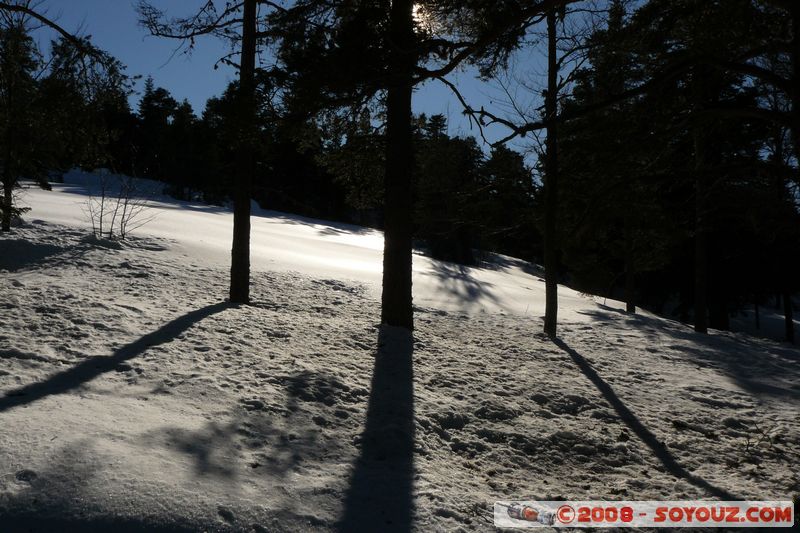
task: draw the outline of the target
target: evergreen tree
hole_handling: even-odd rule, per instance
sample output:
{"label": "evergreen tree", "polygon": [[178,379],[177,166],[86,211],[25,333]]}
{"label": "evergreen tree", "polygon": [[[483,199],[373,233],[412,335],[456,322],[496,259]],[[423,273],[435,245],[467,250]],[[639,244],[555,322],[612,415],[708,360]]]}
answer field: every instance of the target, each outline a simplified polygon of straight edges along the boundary
{"label": "evergreen tree", "polygon": [[451,138],[446,135],[446,121],[443,115],[434,115],[424,120],[421,133],[416,142],[415,203],[415,217],[416,235],[426,241],[433,257],[462,264],[473,264],[475,260],[472,250],[476,243],[477,230],[474,224],[480,214],[475,210],[480,176],[483,163],[483,155],[474,138]]}
{"label": "evergreen tree", "polygon": [[382,208],[384,195],[382,173],[384,167],[385,145],[384,136],[373,128],[369,112],[365,110],[354,120],[338,120],[335,116],[327,136],[329,140],[323,156],[323,164],[331,173],[334,180],[344,188],[346,204],[357,212],[356,222],[363,225],[378,224],[374,216],[370,218],[370,213],[376,213]]}
{"label": "evergreen tree", "polygon": [[196,177],[202,167],[202,154],[198,152],[199,144],[197,120],[191,105],[185,100],[175,106],[166,132],[165,143],[161,148],[166,155],[163,160],[163,175],[170,184],[169,192],[176,198],[186,200],[191,199],[191,192],[195,185]]}
{"label": "evergreen tree", "polygon": [[38,89],[34,76],[40,64],[39,53],[23,22],[9,17],[0,27],[0,119],[3,125],[0,141],[0,178],[3,187],[1,231],[10,231],[12,218],[22,211],[14,205],[14,191],[21,178],[33,179],[46,186],[49,161],[44,157],[39,140],[43,124]]}
{"label": "evergreen tree", "polygon": [[291,93],[298,101],[293,107],[308,109],[362,107],[380,93],[385,106],[384,241],[383,286],[381,313],[383,323],[413,329],[412,287],[412,209],[413,139],[411,108],[413,86],[427,79],[442,78],[470,59],[481,63],[485,72],[491,71],[516,45],[521,31],[546,10],[569,1],[537,2],[522,6],[514,2],[489,3],[436,0],[415,3],[409,0],[353,2],[339,1],[302,0],[294,3],[290,9],[276,11],[271,37],[281,42],[278,55],[285,80],[293,87]]}
{"label": "evergreen tree", "polygon": [[178,103],[166,89],[155,86],[153,78],[149,76],[145,82],[144,91],[139,103],[138,113],[139,123],[136,162],[137,174],[149,178],[162,180],[167,179],[168,157],[164,149],[168,141],[170,126],[178,107]]}
{"label": "evergreen tree", "polygon": [[[121,145],[122,138],[132,133],[134,123],[127,100],[130,93],[130,81],[121,62],[96,49],[96,54],[105,58],[102,64],[97,63],[87,64],[80,49],[70,40],[63,37],[52,43],[47,73],[40,83],[41,101],[46,122],[42,145],[52,152],[54,169],[65,170],[74,167],[94,168],[108,166],[125,172],[131,168]],[[83,49],[93,49],[91,43],[84,39],[82,43]]]}
{"label": "evergreen tree", "polygon": [[478,225],[478,243],[481,248],[531,260],[541,257],[542,249],[541,240],[536,240],[539,233],[536,223],[535,215],[539,192],[534,184],[532,169],[527,166],[523,156],[502,145],[493,148],[479,175],[479,183],[474,202],[474,212],[478,215],[475,220]]}

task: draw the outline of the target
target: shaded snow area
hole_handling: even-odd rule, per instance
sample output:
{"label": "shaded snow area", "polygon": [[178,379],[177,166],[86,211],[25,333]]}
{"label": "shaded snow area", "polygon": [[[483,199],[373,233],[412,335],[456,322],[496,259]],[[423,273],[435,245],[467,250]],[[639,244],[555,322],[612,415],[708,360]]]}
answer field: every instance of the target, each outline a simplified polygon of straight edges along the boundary
{"label": "shaded snow area", "polygon": [[[508,499],[589,500],[790,499],[800,494],[800,350],[738,334],[695,335],[688,327],[652,316],[631,316],[564,288],[562,339],[556,344],[539,335],[542,308],[525,309],[519,302],[543,300],[544,284],[517,262],[486,269],[464,269],[415,256],[418,303],[415,334],[378,326],[379,288],[370,262],[380,260],[379,234],[280,218],[254,218],[253,305],[233,306],[222,302],[227,290],[227,243],[214,244],[230,231],[230,214],[175,204],[160,206],[158,218],[124,242],[92,241],[79,217],[78,193],[30,191],[30,221],[0,241],[0,531],[272,531],[492,531],[492,503]],[[329,245],[305,271],[286,258],[299,246],[312,255],[311,237]],[[334,261],[346,255],[369,270],[348,269]],[[271,240],[286,239],[283,247],[275,245],[274,264],[265,260]],[[454,273],[437,279],[424,273],[430,270]],[[496,303],[483,306],[484,290]],[[199,243],[188,241],[192,225]],[[335,262],[325,273],[326,256]]]}

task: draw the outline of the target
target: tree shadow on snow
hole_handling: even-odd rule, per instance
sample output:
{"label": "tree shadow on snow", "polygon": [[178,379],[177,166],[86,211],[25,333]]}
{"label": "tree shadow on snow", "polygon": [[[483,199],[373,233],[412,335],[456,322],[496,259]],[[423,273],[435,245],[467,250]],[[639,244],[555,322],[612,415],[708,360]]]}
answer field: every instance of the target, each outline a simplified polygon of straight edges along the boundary
{"label": "tree shadow on snow", "polygon": [[233,436],[238,428],[238,424],[234,422],[224,425],[211,420],[203,429],[192,431],[180,428],[166,428],[164,438],[174,449],[194,458],[197,473],[202,476],[209,475],[226,478],[235,478],[236,470],[229,458],[236,452]]}
{"label": "tree shadow on snow", "polygon": [[413,487],[414,413],[413,384],[413,335],[406,330],[383,326],[380,331],[370,392],[365,428],[361,436],[359,457],[356,461],[344,505],[343,516],[337,527],[343,532],[380,531],[391,532],[405,532],[411,530],[413,515],[412,491]]}
{"label": "tree shadow on snow", "polygon": [[[6,270],[12,272],[45,268],[51,269],[66,265],[73,266],[91,251],[98,248],[121,249],[122,245],[119,241],[102,238],[95,238],[89,230],[78,230],[37,220],[33,220],[23,225],[22,229],[37,226],[41,227],[37,240],[41,239],[45,242],[34,242],[26,238],[0,238],[0,270]],[[127,242],[133,242],[137,239],[130,237]]]}
{"label": "tree shadow on snow", "polygon": [[16,487],[6,494],[5,501],[0,501],[0,530],[4,533],[90,533],[99,532],[131,533],[144,531],[158,533],[173,533],[199,531],[199,524],[191,524],[178,516],[131,516],[137,507],[111,511],[95,504],[92,495],[96,493],[96,485],[105,481],[97,479],[97,473],[102,468],[103,458],[89,439],[82,439],[65,446],[49,457],[47,466],[37,471],[27,469],[17,473]]}
{"label": "tree shadow on snow", "polygon": [[431,260],[431,271],[423,274],[435,276],[443,289],[463,301],[466,306],[479,306],[484,300],[499,305],[498,297],[491,291],[492,284],[480,281],[473,276],[472,269],[476,268],[443,261]]}
{"label": "tree shadow on snow", "polygon": [[800,401],[800,369],[797,364],[800,360],[800,350],[740,333],[714,333],[706,335],[696,333],[684,324],[666,319],[627,314],[623,311],[601,306],[602,310],[583,312],[596,320],[630,326],[637,331],[659,333],[672,337],[677,342],[667,347],[673,351],[682,353],[696,365],[716,369],[730,378],[735,384],[756,397],[771,396],[784,401]]}
{"label": "tree shadow on snow", "polygon": [[151,347],[169,342],[203,319],[229,308],[231,304],[227,302],[221,302],[192,311],[169,322],[157,330],[117,350],[110,356],[99,356],[91,357],[65,371],[57,373],[44,381],[28,385],[6,392],[5,396],[0,397],[0,413],[15,407],[30,404],[48,396],[65,393],[82,385],[105,373],[119,368],[122,363],[138,356]]}
{"label": "tree shadow on snow", "polygon": [[0,270],[7,270],[12,272],[23,269],[33,267],[45,263],[48,259],[65,251],[64,247],[51,244],[34,243],[23,239],[4,239],[0,241]]}
{"label": "tree shadow on snow", "polygon": [[[283,385],[286,395],[285,402],[281,403],[279,395],[271,394],[256,398],[240,398],[240,405],[231,411],[226,422],[210,421],[198,428],[171,426],[144,433],[138,442],[145,450],[164,447],[189,459],[193,465],[195,476],[200,480],[207,477],[219,481],[224,481],[232,492],[239,490],[242,480],[252,475],[269,477],[275,482],[287,482],[285,478],[293,474],[302,475],[304,470],[317,471],[331,457],[341,457],[347,452],[336,428],[338,417],[332,420],[312,414],[320,412],[309,405],[304,407],[300,402],[310,404],[319,403],[330,406],[346,400],[344,396],[350,388],[332,375],[304,370],[293,374],[274,376],[275,383]],[[321,426],[335,430],[323,432]],[[302,519],[309,518],[297,513]]]}
{"label": "tree shadow on snow", "polygon": [[714,485],[704,479],[689,472],[679,463],[666,447],[636,416],[619,397],[611,386],[593,369],[591,365],[583,356],[560,339],[555,339],[554,343],[562,350],[569,355],[582,372],[593,384],[614,409],[622,421],[646,444],[668,472],[674,476],[708,492],[715,497],[725,500],[738,500],[742,499]]}

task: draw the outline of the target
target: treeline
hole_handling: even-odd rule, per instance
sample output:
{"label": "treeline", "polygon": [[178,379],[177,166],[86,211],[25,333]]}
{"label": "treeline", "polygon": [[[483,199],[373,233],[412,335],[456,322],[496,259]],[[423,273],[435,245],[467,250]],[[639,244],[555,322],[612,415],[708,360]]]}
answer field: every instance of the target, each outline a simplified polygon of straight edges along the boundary
{"label": "treeline", "polygon": [[[53,43],[46,62],[23,26],[5,30],[2,52],[7,64],[19,65],[17,71],[3,70],[3,80],[15,87],[12,96],[18,105],[3,108],[25,112],[24,117],[10,117],[6,126],[26,135],[7,135],[21,165],[16,171],[23,177],[37,179],[45,186],[61,172],[78,167],[89,171],[102,166],[118,173],[162,181],[165,193],[179,199],[222,205],[231,199],[237,146],[236,83],[232,83],[222,95],[209,99],[198,117],[187,100],[179,101],[166,89],[157,86],[151,77],[146,78],[137,109],[128,104],[133,81],[125,75],[123,65],[113,59],[114,70],[97,71],[92,81],[84,78],[84,63],[74,46],[62,39]],[[474,138],[449,137],[444,116],[420,116],[414,120],[414,141],[417,158],[414,176],[416,204],[414,218],[420,246],[428,248],[434,257],[474,265],[476,249],[494,250],[523,257],[535,257],[537,242],[533,214],[535,190],[531,170],[520,155],[499,145],[486,156]],[[256,170],[253,174],[253,197],[264,208],[382,228],[384,136],[367,111],[351,121],[294,120],[281,117],[270,106],[266,93],[258,93]]]}
{"label": "treeline", "polygon": [[[536,191],[532,172],[520,154],[498,145],[486,155],[474,138],[448,136],[446,119],[442,115],[420,116],[414,118],[415,169],[414,173],[415,227],[419,246],[427,248],[435,258],[475,265],[477,248],[530,258],[536,257],[535,197]],[[256,125],[258,140],[257,168],[253,174],[253,197],[263,208],[381,228],[383,223],[383,179],[385,136],[367,111],[350,121],[287,120],[270,111],[268,101],[259,101]],[[156,87],[152,79],[147,78],[137,111],[129,114],[127,130],[116,135],[128,141],[128,149],[114,153],[108,162],[118,172],[163,181],[167,193],[181,200],[198,200],[213,204],[224,204],[232,195],[232,175],[236,158],[236,83],[232,84],[221,96],[209,99],[199,118],[186,101],[180,103],[164,88]]]}
{"label": "treeline", "polygon": [[[147,77],[136,110],[128,104],[133,85],[122,64],[112,59],[113,70],[97,70],[89,80],[85,77],[87,65],[73,44],[61,39],[53,43],[47,55],[39,51],[24,25],[0,30],[4,90],[5,146],[18,166],[8,172],[46,184],[60,173],[76,167],[92,170],[102,166],[119,173],[163,181],[166,192],[176,198],[222,204],[230,198],[236,147],[236,82],[218,97],[210,98],[199,117],[186,100],[180,102],[168,91]],[[500,146],[486,156],[474,138],[449,137],[443,115],[415,118],[417,223],[419,239],[438,257],[470,264],[475,261],[473,249],[482,248],[533,258],[536,245],[532,206],[535,192],[531,172],[520,155]],[[259,94],[257,125],[258,167],[253,176],[255,199],[266,208],[378,227],[382,226],[384,136],[367,112],[347,123],[287,120],[277,117],[263,93]]]}

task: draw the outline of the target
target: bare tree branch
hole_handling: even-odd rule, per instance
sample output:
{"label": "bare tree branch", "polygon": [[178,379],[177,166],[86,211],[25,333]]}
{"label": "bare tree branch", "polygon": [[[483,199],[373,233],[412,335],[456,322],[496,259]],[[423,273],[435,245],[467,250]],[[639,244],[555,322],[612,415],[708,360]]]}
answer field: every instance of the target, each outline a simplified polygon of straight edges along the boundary
{"label": "bare tree branch", "polygon": [[87,41],[66,30],[54,21],[33,9],[27,3],[23,4],[17,4],[4,1],[0,1],[0,10],[9,13],[16,13],[28,16],[36,20],[45,26],[54,30],[84,54],[96,57],[100,57],[100,52],[95,48],[87,45]]}

